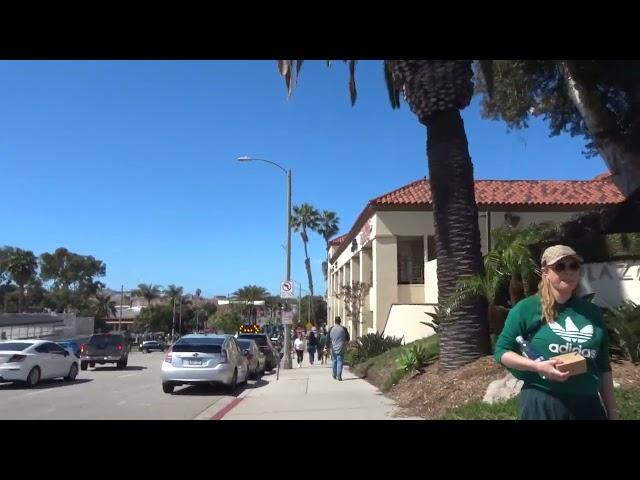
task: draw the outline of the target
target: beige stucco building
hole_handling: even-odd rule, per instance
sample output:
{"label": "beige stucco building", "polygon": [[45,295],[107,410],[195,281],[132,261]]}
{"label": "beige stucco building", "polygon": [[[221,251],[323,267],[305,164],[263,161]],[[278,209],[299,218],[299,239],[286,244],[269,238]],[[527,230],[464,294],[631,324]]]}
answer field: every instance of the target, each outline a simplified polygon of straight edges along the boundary
{"label": "beige stucco building", "polygon": [[[352,337],[377,331],[400,337],[409,342],[433,333],[431,329],[419,322],[429,319],[424,312],[429,311],[438,299],[433,216],[430,186],[427,179],[422,179],[369,201],[347,234],[330,241],[328,280],[328,324],[333,325],[336,316],[340,316]],[[483,255],[490,250],[490,231],[504,224],[520,227],[543,222],[562,222],[570,219],[576,214],[622,201],[623,197],[607,175],[601,175],[592,180],[583,181],[533,180],[476,180],[475,189]],[[370,287],[358,318],[350,318],[343,300],[336,296],[341,286],[354,281],[366,282]]]}

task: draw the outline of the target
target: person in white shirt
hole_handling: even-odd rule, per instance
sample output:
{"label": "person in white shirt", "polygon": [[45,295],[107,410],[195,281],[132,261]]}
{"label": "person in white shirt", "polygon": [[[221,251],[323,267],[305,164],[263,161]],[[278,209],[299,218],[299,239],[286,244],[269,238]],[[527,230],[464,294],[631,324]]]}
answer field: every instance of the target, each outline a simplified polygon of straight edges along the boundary
{"label": "person in white shirt", "polygon": [[295,339],[294,344],[294,348],[296,352],[297,356],[298,369],[299,367],[300,369],[303,358],[304,351],[306,346],[306,342],[304,338],[302,333],[300,333],[298,337],[298,338]]}

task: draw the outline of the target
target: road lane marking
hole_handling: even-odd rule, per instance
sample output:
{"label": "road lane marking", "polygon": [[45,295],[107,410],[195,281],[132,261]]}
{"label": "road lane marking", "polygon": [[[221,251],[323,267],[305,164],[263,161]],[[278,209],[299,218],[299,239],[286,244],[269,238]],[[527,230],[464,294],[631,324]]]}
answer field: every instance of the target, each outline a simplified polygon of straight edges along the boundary
{"label": "road lane marking", "polygon": [[119,402],[115,405],[119,406],[122,406],[126,404],[127,402],[128,401],[124,400]]}
{"label": "road lane marking", "polygon": [[53,390],[53,388],[49,388],[49,389],[40,390],[33,392],[25,394],[24,396],[30,396],[35,395],[46,392]]}
{"label": "road lane marking", "polygon": [[130,373],[132,374],[121,375],[123,376],[119,376],[116,378],[124,378],[133,376],[140,375],[139,373]]}

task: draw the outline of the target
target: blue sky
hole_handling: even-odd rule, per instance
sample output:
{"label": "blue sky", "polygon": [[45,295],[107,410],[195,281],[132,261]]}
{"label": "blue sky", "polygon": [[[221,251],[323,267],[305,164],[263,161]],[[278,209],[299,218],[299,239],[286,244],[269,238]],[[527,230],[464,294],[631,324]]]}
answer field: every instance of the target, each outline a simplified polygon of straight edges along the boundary
{"label": "blue sky", "polygon": [[[293,204],[308,202],[317,208],[336,211],[341,220],[341,234],[349,229],[368,200],[427,175],[426,132],[404,103],[399,111],[390,109],[380,61],[362,61],[357,66],[358,102],[351,108],[348,96],[346,67],[339,61],[327,70],[323,61],[306,61],[296,90],[289,101],[274,61],[232,61],[0,61],[0,175],[2,188],[0,244],[30,249],[37,255],[62,247],[103,260],[108,267],[104,282],[111,288],[134,288],[138,283],[179,284],[189,293],[200,287],[206,296],[227,294],[247,284],[258,284],[276,295],[284,275],[286,194],[285,174],[268,164],[235,162],[236,157],[247,154],[276,162],[293,171]],[[505,123],[481,119],[477,99],[463,112],[476,179],[589,179],[607,170],[602,159],[583,157],[583,139],[564,136],[549,138],[546,123],[532,119],[530,129],[508,132]],[[317,293],[324,292],[321,263],[325,255],[324,239],[312,233],[309,249]],[[303,249],[299,234],[292,233],[292,278],[306,285]]]}

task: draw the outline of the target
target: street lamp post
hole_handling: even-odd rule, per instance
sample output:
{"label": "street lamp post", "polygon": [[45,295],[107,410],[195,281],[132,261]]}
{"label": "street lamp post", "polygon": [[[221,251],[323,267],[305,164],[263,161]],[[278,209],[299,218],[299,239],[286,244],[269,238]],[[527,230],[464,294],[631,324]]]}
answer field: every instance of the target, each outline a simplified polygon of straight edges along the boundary
{"label": "street lamp post", "polygon": [[[286,266],[285,281],[289,281],[291,277],[291,200],[292,196],[291,189],[291,169],[286,169],[280,165],[272,161],[264,159],[245,156],[243,156],[236,159],[241,162],[254,161],[261,161],[275,166],[284,172],[287,178],[287,212],[286,216],[287,222]],[[292,362],[290,354],[291,346],[291,327],[288,323],[284,325],[284,348],[285,352],[284,359],[284,369],[292,369]]]}

